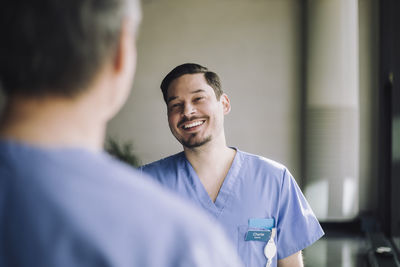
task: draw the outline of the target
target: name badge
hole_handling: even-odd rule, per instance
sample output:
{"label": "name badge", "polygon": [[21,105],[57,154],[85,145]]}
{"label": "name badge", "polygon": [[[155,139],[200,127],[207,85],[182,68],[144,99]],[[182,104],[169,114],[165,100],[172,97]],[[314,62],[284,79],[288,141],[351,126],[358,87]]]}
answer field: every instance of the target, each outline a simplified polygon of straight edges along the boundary
{"label": "name badge", "polygon": [[248,230],[245,237],[245,241],[259,241],[266,242],[270,239],[271,235],[271,231],[269,230]]}

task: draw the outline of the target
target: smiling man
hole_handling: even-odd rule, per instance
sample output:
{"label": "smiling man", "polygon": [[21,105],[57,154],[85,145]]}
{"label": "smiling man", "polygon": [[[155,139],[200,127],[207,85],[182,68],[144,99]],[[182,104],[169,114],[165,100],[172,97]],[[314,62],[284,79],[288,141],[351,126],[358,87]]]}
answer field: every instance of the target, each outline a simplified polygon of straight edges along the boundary
{"label": "smiling man", "polygon": [[169,127],[172,133],[183,146],[183,152],[171,156],[141,167],[142,171],[149,174],[160,183],[200,206],[215,217],[223,226],[231,239],[237,246],[239,254],[246,265],[251,267],[272,266],[285,266],[296,267],[303,266],[301,250],[318,240],[323,234],[321,227],[291,174],[283,165],[262,157],[243,152],[238,149],[227,146],[224,131],[224,117],[231,109],[229,98],[222,90],[220,80],[217,74],[198,64],[187,63],[176,67],[162,81],[161,88],[167,107]]}

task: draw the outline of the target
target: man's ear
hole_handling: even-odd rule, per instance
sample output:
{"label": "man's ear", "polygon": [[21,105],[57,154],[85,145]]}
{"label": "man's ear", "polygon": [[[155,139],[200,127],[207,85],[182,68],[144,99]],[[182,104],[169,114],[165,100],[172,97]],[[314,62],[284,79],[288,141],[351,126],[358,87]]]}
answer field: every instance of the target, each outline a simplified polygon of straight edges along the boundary
{"label": "man's ear", "polygon": [[118,43],[117,42],[116,49],[113,64],[114,71],[119,72],[123,71],[124,65],[128,63],[127,60],[130,60],[132,56],[132,48],[134,48],[133,51],[135,60],[136,62],[136,52],[134,36],[132,33],[131,25],[129,20],[124,20],[122,24],[121,31]]}
{"label": "man's ear", "polygon": [[135,71],[136,69],[136,48],[135,37],[130,20],[124,20],[121,27],[121,31],[118,42],[115,49],[114,55],[111,59],[109,66],[110,74],[109,85],[107,86],[109,89],[106,97],[112,110],[111,117],[115,115],[125,102],[131,89]]}
{"label": "man's ear", "polygon": [[224,92],[221,96],[220,100],[223,106],[224,115],[226,115],[230,112],[231,108],[231,107],[229,98]]}

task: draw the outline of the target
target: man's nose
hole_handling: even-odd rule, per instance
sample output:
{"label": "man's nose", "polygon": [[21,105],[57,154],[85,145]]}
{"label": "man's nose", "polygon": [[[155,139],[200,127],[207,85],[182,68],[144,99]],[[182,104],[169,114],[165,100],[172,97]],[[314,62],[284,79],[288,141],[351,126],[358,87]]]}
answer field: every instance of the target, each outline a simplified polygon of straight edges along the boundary
{"label": "man's nose", "polygon": [[192,104],[188,103],[187,102],[184,106],[183,111],[183,115],[188,117],[189,116],[195,113],[195,108]]}

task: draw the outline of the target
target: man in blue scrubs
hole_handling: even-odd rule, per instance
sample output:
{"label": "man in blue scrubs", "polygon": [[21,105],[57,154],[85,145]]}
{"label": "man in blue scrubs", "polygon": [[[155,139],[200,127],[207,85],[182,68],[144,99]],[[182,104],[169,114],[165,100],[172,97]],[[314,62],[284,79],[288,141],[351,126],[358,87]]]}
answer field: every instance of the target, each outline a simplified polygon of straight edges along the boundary
{"label": "man in blue scrubs", "polygon": [[212,223],[206,215],[168,193],[157,184],[141,176],[139,172],[112,158],[101,149],[107,121],[121,108],[130,90],[136,63],[135,36],[140,18],[139,1],[129,0],[17,0],[3,2],[0,13],[0,31],[3,37],[0,53],[0,78],[7,101],[0,123],[0,267],[36,267],[96,267],[102,266],[123,267],[230,266],[240,267],[239,260],[230,243],[216,223]]}
{"label": "man in blue scrubs", "polygon": [[323,234],[321,227],[291,174],[283,165],[260,156],[250,154],[227,146],[224,131],[224,115],[228,114],[231,108],[229,98],[222,90],[218,75],[202,66],[188,63],[174,68],[163,80],[161,86],[164,99],[167,105],[168,121],[171,132],[183,146],[182,152],[141,167],[142,171],[150,175],[162,184],[195,203],[213,215],[223,226],[231,239],[237,246],[238,252],[245,264],[250,267],[273,266],[303,266],[301,250],[318,240]]}

